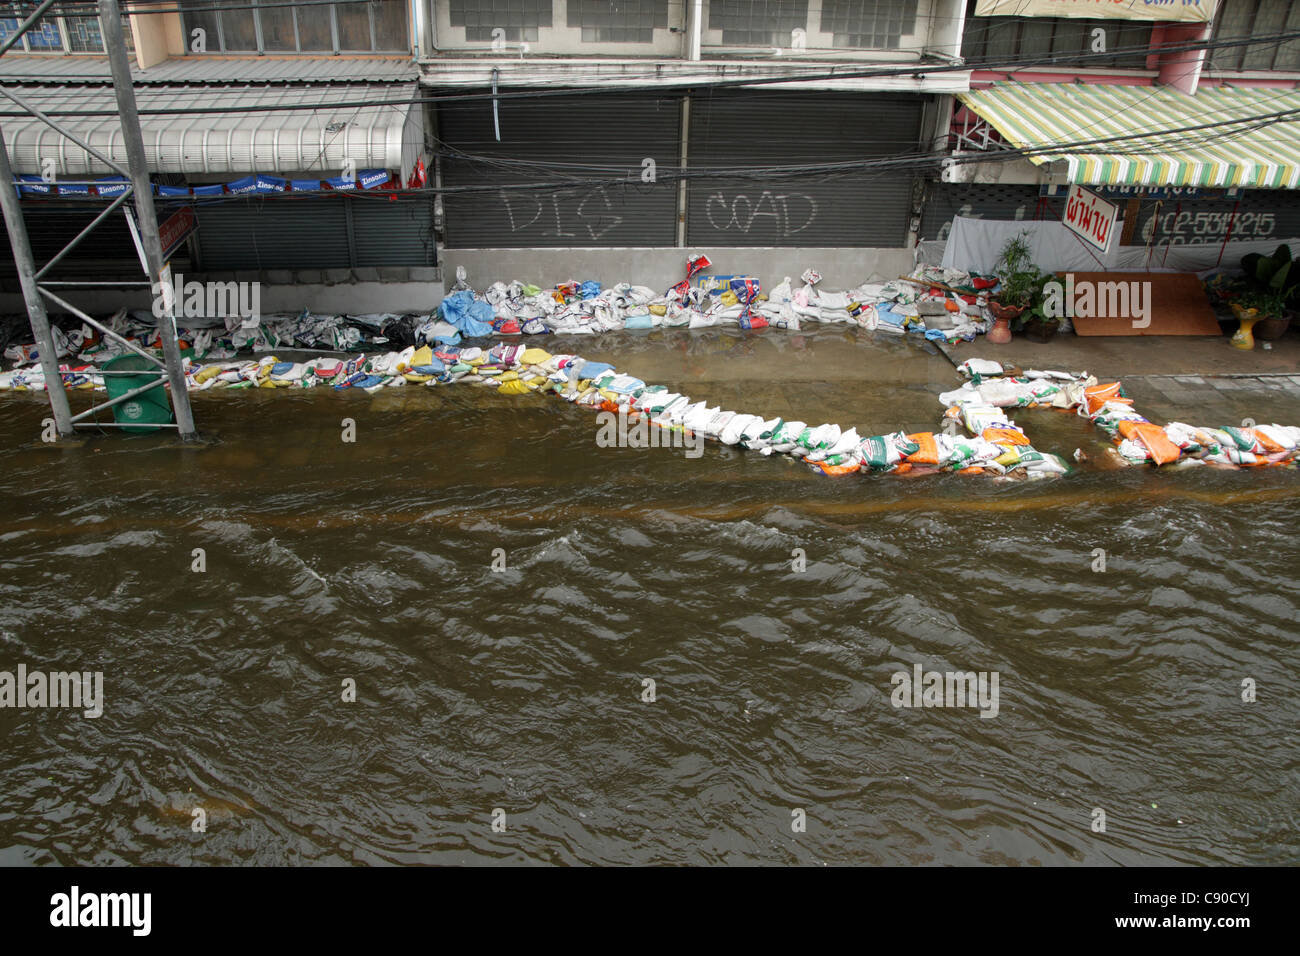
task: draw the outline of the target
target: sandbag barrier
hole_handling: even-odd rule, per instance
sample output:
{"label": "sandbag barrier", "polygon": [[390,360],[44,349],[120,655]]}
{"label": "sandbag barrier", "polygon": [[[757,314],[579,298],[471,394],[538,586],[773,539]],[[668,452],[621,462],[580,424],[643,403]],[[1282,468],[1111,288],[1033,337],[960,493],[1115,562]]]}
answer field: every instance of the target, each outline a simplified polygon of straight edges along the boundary
{"label": "sandbag barrier", "polygon": [[[960,388],[940,395],[945,427],[965,426],[967,437],[947,431],[860,436],[854,428],[772,419],[712,407],[623,373],[609,364],[500,341],[489,348],[427,345],[384,354],[349,358],[319,357],[303,362],[281,362],[274,356],[235,362],[201,364],[185,361],[189,390],[328,387],[373,392],[406,385],[440,386],[463,382],[510,395],[547,392],[579,406],[626,416],[627,421],[757,451],[764,455],[781,454],[799,460],[825,475],[843,475],[861,471],[916,475],[942,472],[1019,479],[1043,478],[1067,474],[1072,469],[1062,457],[1034,449],[1025,432],[1007,414],[1012,407],[1049,407],[1076,411],[1102,429],[1117,444],[1110,452],[1119,464],[1212,464],[1230,468],[1293,464],[1300,441],[1300,428],[1275,425],[1219,429],[1197,428],[1176,422],[1162,428],[1137,413],[1118,382],[1100,383],[1090,374],[1031,370],[1015,376],[996,362],[971,358],[957,368],[968,380]],[[93,366],[61,367],[67,389],[103,389],[103,378]],[[45,387],[43,383],[8,375],[0,384],[21,391]],[[678,444],[665,437],[659,447]]]}
{"label": "sandbag barrier", "polygon": [[[937,342],[973,341],[992,326],[985,304],[996,279],[923,265],[906,278],[864,283],[844,292],[821,289],[822,275],[808,268],[797,285],[788,277],[768,291],[751,275],[703,275],[712,263],[698,255],[687,260],[686,277],[662,293],[625,282],[606,288],[594,280],[565,282],[549,289],[516,281],[494,283],[481,294],[466,285],[462,266],[455,285],[432,313],[404,314],[317,315],[309,312],[260,314],[242,296],[236,301],[220,298],[232,310],[221,318],[195,319],[188,297],[176,296],[186,307],[178,321],[181,350],[200,362],[234,359],[240,352],[269,353],[288,349],[355,352],[383,351],[412,345],[455,346],[468,339],[518,335],[597,334],[622,330],[728,328],[798,331],[809,323],[847,325],[874,332],[918,335]],[[100,365],[127,350],[86,326],[73,330],[52,329],[57,359]],[[159,347],[156,317],[149,311],[123,309],[106,321],[110,329],[143,349]],[[10,344],[2,354],[17,366],[35,366],[39,351],[29,339],[25,344]],[[0,389],[38,386],[39,370],[19,367],[14,374],[0,373]]]}
{"label": "sandbag barrier", "polygon": [[1101,384],[1094,375],[1031,370],[1017,375],[1010,374],[997,362],[971,358],[957,367],[969,380],[960,389],[940,395],[947,418],[962,420],[973,434],[1009,437],[1004,428],[1014,423],[996,421],[1006,408],[1043,406],[1076,411],[1081,416],[1089,419],[1111,438],[1116,447],[1106,450],[1115,463],[1122,465],[1212,465],[1229,468],[1294,465],[1300,442],[1300,427],[1274,424],[1218,428],[1196,427],[1178,421],[1160,427],[1137,412],[1118,381]]}
{"label": "sandbag barrier", "polygon": [[[494,389],[501,394],[550,393],[579,406],[623,416],[631,423],[645,419],[647,426],[754,450],[764,455],[781,454],[799,460],[825,475],[842,475],[864,470],[900,474],[942,471],[1028,478],[1065,474],[1070,469],[1060,457],[1036,451],[1001,411],[979,419],[983,434],[968,440],[931,432],[860,437],[855,429],[832,424],[816,425],[724,410],[670,391],[664,385],[650,385],[607,364],[500,341],[489,348],[427,345],[384,354],[351,358],[321,357],[302,362],[281,362],[274,356],[236,362],[185,365],[190,390],[306,388],[321,387],[370,392],[410,385],[441,386],[460,382]],[[102,378],[92,366],[65,370],[67,387],[90,389],[102,387]],[[658,446],[677,444],[667,435]]]}

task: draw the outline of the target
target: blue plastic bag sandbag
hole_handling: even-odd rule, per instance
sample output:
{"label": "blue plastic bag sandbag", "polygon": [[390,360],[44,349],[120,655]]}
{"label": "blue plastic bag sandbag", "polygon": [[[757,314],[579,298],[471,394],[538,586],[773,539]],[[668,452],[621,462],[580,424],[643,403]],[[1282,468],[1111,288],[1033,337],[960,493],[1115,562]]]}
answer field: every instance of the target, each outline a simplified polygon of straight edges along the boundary
{"label": "blue plastic bag sandbag", "polygon": [[890,305],[882,303],[876,306],[876,311],[878,320],[901,328],[906,323],[906,316],[893,310]]}
{"label": "blue plastic bag sandbag", "polygon": [[437,375],[441,373],[445,370],[445,365],[439,357],[433,356],[428,364],[412,367],[411,371],[420,375]]}
{"label": "blue plastic bag sandbag", "polygon": [[581,282],[580,291],[580,296],[583,301],[597,297],[601,291],[601,285],[598,281],[589,281]]}
{"label": "blue plastic bag sandbag", "polygon": [[467,337],[480,337],[490,335],[492,331],[491,322],[494,313],[490,304],[475,299],[471,291],[459,291],[444,299],[439,308],[440,316]]}
{"label": "blue plastic bag sandbag", "polygon": [[758,279],[750,277],[732,278],[729,284],[730,290],[735,293],[739,301],[746,304],[750,303],[760,291],[760,284]]}
{"label": "blue plastic bag sandbag", "polygon": [[650,329],[654,327],[653,315],[647,313],[642,315],[636,315],[628,316],[625,321],[625,328],[631,330],[637,330]]}
{"label": "blue plastic bag sandbag", "polygon": [[576,367],[573,373],[575,380],[586,379],[594,379],[607,372],[612,371],[614,367],[608,363],[604,363],[591,361],[583,361],[580,363],[575,363]]}

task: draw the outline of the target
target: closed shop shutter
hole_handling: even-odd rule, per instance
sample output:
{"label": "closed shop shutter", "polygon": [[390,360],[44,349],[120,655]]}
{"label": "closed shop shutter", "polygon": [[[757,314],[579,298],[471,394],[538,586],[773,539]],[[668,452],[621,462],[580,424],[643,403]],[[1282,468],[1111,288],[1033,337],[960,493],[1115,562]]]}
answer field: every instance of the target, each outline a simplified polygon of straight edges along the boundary
{"label": "closed shop shutter", "polygon": [[358,196],[345,200],[351,206],[356,247],[356,263],[358,267],[407,266],[433,266],[436,262],[432,196],[427,195],[403,196],[391,201],[386,197],[372,196]]}
{"label": "closed shop shutter", "polygon": [[[107,275],[117,279],[142,279],[144,274],[122,212],[118,211],[101,223],[57,265],[51,277],[56,280],[70,276]],[[23,202],[24,218],[32,249],[38,268],[59,252],[103,211],[105,203],[78,203],[66,200]],[[17,276],[12,254],[7,242],[0,254],[0,273],[7,278]],[[187,265],[186,248],[182,247],[174,259],[178,268]],[[158,214],[164,218],[172,209],[159,203]]]}
{"label": "closed shop shutter", "polygon": [[256,198],[196,207],[203,269],[209,271],[286,269],[301,270],[395,266],[430,266],[436,264],[432,199],[427,196],[400,197],[392,201],[381,193],[362,196],[335,195],[325,196]]}
{"label": "closed shop shutter", "polygon": [[[499,100],[500,143],[495,138],[492,103],[485,100],[441,103],[436,107],[443,188],[486,187],[483,191],[444,194],[445,244],[448,248],[495,248],[669,246],[675,245],[676,184],[643,181],[644,159],[654,160],[656,171],[677,166],[680,125],[680,97],[589,95]],[[526,183],[560,183],[574,179],[575,186],[508,190],[499,187]],[[614,185],[590,186],[590,180],[619,181]]]}
{"label": "closed shop shutter", "polygon": [[1026,220],[1043,219],[1058,222],[1064,212],[1065,196],[1041,197],[1039,185],[1023,184],[955,184],[930,182],[922,218],[920,238],[926,240],[945,240],[950,232],[952,219],[957,216],[995,220]]}
{"label": "closed shop shutter", "polygon": [[251,198],[196,206],[202,270],[209,271],[290,269],[309,270],[350,267],[348,225],[342,196],[300,197],[285,196],[272,199]]}
{"label": "closed shop shutter", "polygon": [[[1188,199],[1169,198],[1159,203],[1150,199],[1142,199],[1132,244],[1173,245],[1221,244],[1225,241],[1281,241],[1300,237],[1300,194],[1290,190],[1249,190],[1236,200],[1207,195]],[[1223,266],[1236,268],[1240,262],[1224,261]]]}
{"label": "closed shop shutter", "polygon": [[[921,128],[922,96],[821,93],[800,94],[748,92],[697,95],[691,102],[689,171],[851,162],[895,155],[917,148]],[[691,246],[786,246],[903,247],[907,242],[914,172],[854,172],[778,178],[766,172],[733,179],[693,178],[689,185],[688,241]]]}

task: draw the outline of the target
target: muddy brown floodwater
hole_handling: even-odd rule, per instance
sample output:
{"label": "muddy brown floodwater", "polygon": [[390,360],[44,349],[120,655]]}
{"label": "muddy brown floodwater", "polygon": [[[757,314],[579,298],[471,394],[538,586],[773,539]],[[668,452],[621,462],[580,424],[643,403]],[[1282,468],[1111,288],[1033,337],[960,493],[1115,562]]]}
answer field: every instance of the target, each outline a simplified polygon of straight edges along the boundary
{"label": "muddy brown floodwater", "polygon": [[[1300,480],[1295,469],[1081,472],[1061,480],[1017,485],[972,478],[820,477],[801,465],[709,444],[699,460],[670,449],[599,449],[594,415],[550,398],[498,396],[477,388],[402,388],[374,396],[322,390],[197,394],[195,416],[215,445],[179,449],[164,439],[90,436],[82,448],[39,448],[42,397],[0,396],[0,669],[103,671],[103,716],[62,709],[0,709],[0,864],[113,863],[1292,863],[1300,852],[1297,769]],[[946,359],[900,342],[864,345],[844,336],[653,335],[566,343],[648,380],[748,411],[870,428],[935,427],[938,394],[957,382]],[[998,673],[997,717],[962,708],[894,708],[892,676],[922,670]],[[1017,416],[1038,447],[1066,454],[1103,440],[1087,421],[1046,411]],[[356,443],[341,442],[341,418],[356,420]]]}

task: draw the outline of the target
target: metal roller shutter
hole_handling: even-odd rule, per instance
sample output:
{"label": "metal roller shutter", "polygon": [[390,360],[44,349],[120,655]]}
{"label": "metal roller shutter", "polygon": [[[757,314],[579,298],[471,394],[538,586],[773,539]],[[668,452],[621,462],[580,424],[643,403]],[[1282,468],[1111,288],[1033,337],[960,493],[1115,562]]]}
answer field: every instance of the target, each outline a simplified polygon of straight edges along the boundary
{"label": "metal roller shutter", "polygon": [[[1223,198],[1167,199],[1160,203],[1149,199],[1142,199],[1133,240],[1134,244],[1174,245],[1217,244],[1226,241],[1282,241],[1300,236],[1300,195],[1288,190],[1250,190],[1238,201]],[[1225,259],[1222,265],[1236,268],[1240,262]]]}
{"label": "metal roller shutter", "polygon": [[202,270],[206,271],[349,268],[353,265],[349,252],[349,237],[343,197],[326,196],[298,198],[247,199],[196,206]]}
{"label": "metal roller shutter", "polygon": [[437,110],[442,185],[450,188],[580,180],[621,180],[617,185],[518,190],[491,188],[478,192],[444,195],[446,247],[452,248],[673,246],[675,242],[676,186],[672,183],[642,182],[643,160],[653,159],[658,170],[677,166],[680,125],[680,97],[628,97],[603,95],[506,100],[499,101],[500,143],[495,138],[492,106],[488,100],[440,104]]}
{"label": "metal roller shutter", "polygon": [[351,207],[356,248],[356,263],[358,267],[407,266],[433,266],[436,262],[433,208],[433,198],[426,196],[402,197],[394,201],[388,199],[357,196],[346,200]]}
{"label": "metal roller shutter", "polygon": [[1039,186],[1026,184],[953,184],[932,182],[928,184],[927,197],[922,216],[920,238],[927,240],[946,239],[955,215],[995,220],[1033,220],[1040,217],[1050,220],[1059,220],[1064,212],[1065,197],[1040,197]]}
{"label": "metal roller shutter", "polygon": [[[920,138],[922,97],[911,95],[737,92],[697,96],[691,102],[689,170],[833,163],[884,157],[915,149]],[[688,240],[690,245],[787,246],[900,247],[906,245],[914,173],[860,171],[840,174],[774,178],[758,173],[752,178],[691,180],[689,189]]]}
{"label": "metal roller shutter", "polygon": [[[55,268],[52,278],[56,279],[69,275],[97,274],[96,266],[111,267],[115,277],[133,279],[144,276],[123,215],[119,210],[98,226]],[[39,266],[54,256],[103,210],[104,203],[79,203],[64,205],[68,200],[23,203],[24,218],[34,256]],[[6,277],[17,277],[11,251],[7,244],[0,253],[0,272]],[[172,210],[159,203],[158,210],[161,217]],[[176,258],[177,263],[185,263],[183,248]]]}

